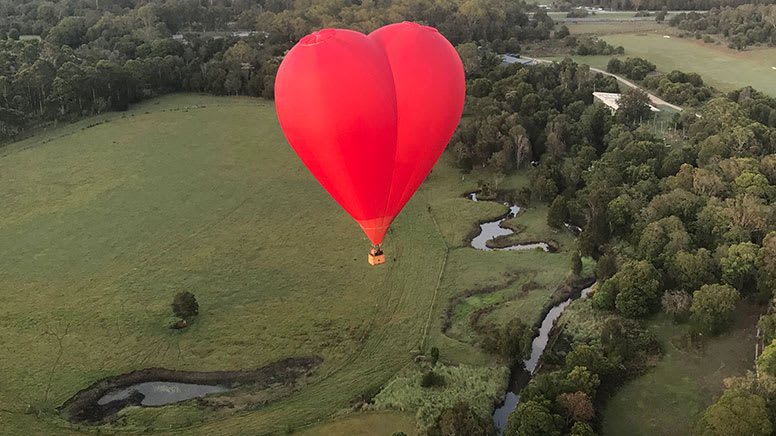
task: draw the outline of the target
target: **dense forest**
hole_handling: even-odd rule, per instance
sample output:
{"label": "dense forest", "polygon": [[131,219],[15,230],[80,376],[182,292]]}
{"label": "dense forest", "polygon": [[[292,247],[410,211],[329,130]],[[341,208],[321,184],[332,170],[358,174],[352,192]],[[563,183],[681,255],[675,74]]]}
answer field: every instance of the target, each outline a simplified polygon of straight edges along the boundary
{"label": "dense forest", "polygon": [[[617,92],[617,83],[569,60],[551,65],[501,67],[482,63],[468,71],[468,120],[460,126],[450,145],[462,170],[485,166],[505,174],[520,166],[531,175],[530,187],[510,193],[519,204],[550,202],[549,225],[559,228],[569,222],[584,228],[578,240],[580,253],[597,258],[598,287],[591,300],[601,319],[597,330],[584,337],[567,336],[558,342],[544,363],[555,369],[541,373],[523,390],[517,412],[512,414],[505,435],[593,435],[595,410],[622,381],[645,371],[662,350],[639,321],[663,310],[680,323],[688,322],[696,335],[715,335],[727,329],[738,300],[770,301],[776,288],[776,209],[773,205],[776,195],[776,101],[748,87],[725,96],[704,85],[701,76],[679,72],[647,75],[655,67],[642,59],[617,60],[610,69],[640,79],[674,101],[699,107],[697,112],[689,110],[676,117],[676,124],[684,134],[665,132],[658,136],[638,123],[650,116],[645,96],[634,90],[625,94],[617,113],[592,102],[592,89]],[[756,413],[749,425],[772,427],[768,417],[776,411],[776,393],[761,379],[750,376],[735,382],[747,393],[724,394],[720,403],[753,397]],[[699,426],[733,423],[721,413],[725,406],[712,406]],[[771,315],[760,321],[769,341],[776,336],[776,315]],[[760,359],[776,360],[776,344]]]}
{"label": "dense forest", "polygon": [[766,5],[747,4],[736,7],[713,8],[707,13],[701,14],[693,12],[678,14],[669,20],[670,25],[691,33],[699,38],[705,35],[719,35],[728,42],[729,47],[741,50],[751,45],[776,45],[776,5]]}
{"label": "dense forest", "polygon": [[[436,2],[423,0],[361,2],[353,0],[312,1],[208,2],[173,0],[161,2],[115,1],[82,1],[52,2],[36,0],[28,2],[2,1],[0,9],[0,140],[11,138],[30,126],[113,110],[125,110],[132,102],[168,92],[189,91],[221,94],[272,97],[275,73],[283,54],[306,33],[325,27],[345,27],[367,32],[391,22],[412,20],[438,27],[454,45],[472,41],[508,50],[519,49],[518,40],[548,39],[553,27],[553,21],[541,10],[529,18],[525,4],[514,2],[506,4],[493,0]],[[21,35],[35,35],[41,38],[21,38]]]}

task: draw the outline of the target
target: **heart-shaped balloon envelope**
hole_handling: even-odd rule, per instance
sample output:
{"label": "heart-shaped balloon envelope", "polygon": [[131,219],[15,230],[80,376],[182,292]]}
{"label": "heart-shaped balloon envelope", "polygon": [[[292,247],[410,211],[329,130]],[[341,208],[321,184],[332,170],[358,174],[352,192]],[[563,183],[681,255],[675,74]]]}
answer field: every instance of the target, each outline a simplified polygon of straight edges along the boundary
{"label": "heart-shaped balloon envelope", "polygon": [[275,84],[276,107],[281,126],[290,144],[310,171],[331,196],[358,222],[373,244],[381,244],[388,227],[426,177],[449,141],[461,116],[465,94],[465,78],[460,58],[450,43],[434,29],[407,22],[382,27],[368,35],[341,29],[325,29],[306,36],[289,51],[279,68]]}

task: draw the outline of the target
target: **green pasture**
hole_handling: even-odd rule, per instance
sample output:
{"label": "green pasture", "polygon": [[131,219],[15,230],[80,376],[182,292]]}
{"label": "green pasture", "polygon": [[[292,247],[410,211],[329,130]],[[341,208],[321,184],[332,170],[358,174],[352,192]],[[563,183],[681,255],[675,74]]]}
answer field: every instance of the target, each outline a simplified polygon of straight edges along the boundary
{"label": "green pasture", "polygon": [[567,26],[572,35],[594,35],[599,36],[611,34],[646,33],[656,33],[665,32],[668,27],[666,24],[658,23],[653,20],[645,21],[602,21],[588,22],[582,20],[575,22],[567,22],[561,23]]}
{"label": "green pasture", "polygon": [[722,45],[708,44],[693,38],[681,38],[674,36],[667,38],[659,34],[615,34],[602,36],[602,39],[615,46],[623,46],[627,56],[635,56],[642,57],[656,64],[659,71],[668,72],[675,70],[700,73],[706,82],[724,91],[728,91],[750,85],[760,90],[776,97],[776,58],[776,48],[755,48],[743,51],[732,50]]}
{"label": "green pasture", "polygon": [[[669,436],[693,434],[692,430],[700,415],[724,390],[723,380],[728,377],[744,375],[746,371],[753,368],[756,321],[764,308],[745,302],[740,304],[736,312],[734,325],[729,332],[716,337],[703,338],[699,343],[691,343],[688,336],[689,324],[676,324],[668,315],[660,314],[646,321],[647,328],[657,337],[665,354],[649,372],[625,383],[599,412],[604,436],[632,435],[637,436]],[[608,315],[592,308],[590,299],[576,301],[563,313],[557,324],[575,340],[583,342],[592,336],[598,335],[603,324]]]}
{"label": "green pasture", "polygon": [[[1,355],[0,424],[3,434],[81,434],[95,431],[64,422],[54,408],[99,378],[152,366],[203,371],[256,368],[286,357],[317,355],[325,360],[300,390],[262,407],[248,403],[238,409],[200,409],[195,402],[149,409],[131,408],[122,413],[125,431],[188,435],[280,434],[298,428],[313,434],[350,434],[360,428],[406,429],[407,417],[401,414],[351,415],[352,400],[374,393],[413,363],[416,353],[438,345],[444,360],[472,365],[503,382],[504,366],[472,345],[441,334],[441,315],[451,297],[484,286],[506,286],[513,275],[529,277],[542,285],[547,298],[569,270],[567,255],[527,252],[482,252],[466,247],[477,223],[504,214],[504,206],[488,202],[473,203],[462,196],[493,176],[486,173],[461,174],[444,158],[395,222],[385,242],[388,263],[375,269],[366,264],[368,241],[348,215],[338,207],[302,165],[282,136],[271,101],[175,94],[136,105],[130,111],[96,116],[67,126],[45,130],[32,137],[0,149],[0,264],[0,351]],[[200,314],[185,331],[170,330],[172,295],[183,290],[193,291],[200,303]],[[502,188],[524,184],[524,175],[501,180]],[[101,433],[119,431],[102,425]],[[522,312],[533,322],[535,312]]]}
{"label": "green pasture", "polygon": [[688,343],[686,325],[676,325],[666,315],[650,321],[650,328],[662,343],[665,354],[656,367],[646,374],[625,384],[607,403],[602,413],[603,436],[617,436],[625,434],[636,436],[667,436],[692,434],[692,428],[702,413],[724,390],[723,380],[728,377],[743,375],[753,367],[756,324],[761,308],[744,303],[737,310],[734,329],[718,337],[706,339],[699,347]]}

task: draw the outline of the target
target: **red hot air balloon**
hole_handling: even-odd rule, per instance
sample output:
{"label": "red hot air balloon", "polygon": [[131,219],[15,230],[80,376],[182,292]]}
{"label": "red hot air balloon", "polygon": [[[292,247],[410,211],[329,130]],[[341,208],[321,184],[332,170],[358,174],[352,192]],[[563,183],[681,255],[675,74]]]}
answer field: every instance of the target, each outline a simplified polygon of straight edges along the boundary
{"label": "red hot air balloon", "polygon": [[[434,29],[407,22],[382,27],[368,35],[341,29],[325,29],[306,36],[289,51],[279,68],[275,84],[276,107],[280,124],[289,142],[303,162],[324,188],[360,225],[374,246],[371,254],[382,254],[380,247],[387,229],[426,177],[450,140],[462,113],[465,93],[465,79],[461,60],[452,45]],[[370,264],[376,257],[370,255]]]}

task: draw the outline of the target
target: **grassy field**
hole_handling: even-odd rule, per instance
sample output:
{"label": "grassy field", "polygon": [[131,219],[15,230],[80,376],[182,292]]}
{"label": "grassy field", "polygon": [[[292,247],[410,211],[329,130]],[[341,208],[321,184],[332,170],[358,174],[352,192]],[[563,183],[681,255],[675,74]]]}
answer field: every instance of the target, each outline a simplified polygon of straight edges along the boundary
{"label": "grassy field", "polygon": [[572,35],[595,35],[599,36],[603,35],[614,34],[647,33],[658,33],[662,34],[669,27],[665,24],[658,23],[654,21],[635,21],[631,22],[623,21],[601,21],[591,22],[579,21],[577,22],[566,22],[562,24],[567,26]]}
{"label": "grassy field", "polygon": [[668,72],[675,70],[700,73],[706,82],[722,90],[727,91],[750,85],[764,92],[776,96],[776,59],[776,48],[757,48],[744,51],[731,50],[721,45],[703,43],[695,39],[673,37],[665,38],[659,34],[614,34],[601,37],[612,45],[625,47],[626,55],[643,57],[656,64],[659,71]]}
{"label": "grassy field", "polygon": [[332,422],[317,425],[310,428],[293,433],[296,436],[320,436],[343,435],[364,435],[368,434],[376,436],[390,436],[397,432],[404,432],[409,435],[414,434],[416,418],[412,415],[395,412],[373,412],[350,415]]}
{"label": "grassy field", "polygon": [[[606,404],[601,413],[603,436],[671,436],[692,434],[692,428],[702,412],[723,392],[723,378],[745,374],[753,366],[756,322],[763,308],[743,302],[736,311],[734,328],[719,337],[708,338],[700,345],[690,345],[687,338],[688,324],[676,325],[665,313],[647,321],[647,328],[656,335],[664,350],[664,355],[654,368],[644,375],[625,383]],[[607,317],[607,313],[592,309],[591,299],[575,301],[562,315],[558,323],[564,327],[564,332],[579,342],[599,333],[603,322]]]}
{"label": "grassy field", "polygon": [[737,311],[735,328],[730,332],[706,341],[700,350],[688,347],[685,343],[686,325],[678,326],[665,316],[661,316],[650,323],[650,328],[663,344],[665,355],[655,368],[645,375],[627,383],[607,404],[603,416],[603,436],[618,436],[626,434],[637,436],[661,436],[688,435],[692,433],[692,427],[702,413],[724,389],[722,382],[724,378],[743,374],[753,367],[756,322],[762,308],[743,303]]}
{"label": "grassy field", "polygon": [[[366,264],[368,240],[303,167],[281,134],[271,103],[257,99],[175,95],[145,102],[124,113],[111,113],[47,131],[0,149],[0,264],[0,351],[1,355],[0,424],[3,434],[82,434],[84,429],[65,423],[53,409],[76,392],[103,377],[152,366],[203,371],[256,368],[284,357],[318,355],[325,360],[302,390],[262,408],[202,410],[194,402],[150,409],[130,408],[123,415],[129,431],[190,435],[230,435],[280,433],[302,426],[308,434],[358,434],[359,429],[405,429],[409,419],[401,414],[360,415],[331,421],[347,413],[354,397],[375,391],[408,366],[419,349],[440,345],[443,359],[491,368],[495,378],[503,378],[503,367],[475,347],[442,334],[440,324],[449,297],[474,288],[505,283],[504,274],[536,274],[549,291],[569,270],[566,256],[542,253],[480,252],[465,246],[477,222],[503,214],[502,205],[462,199],[490,174],[462,175],[443,159],[394,224],[386,240],[387,264],[375,269]],[[200,302],[200,316],[184,331],[169,330],[171,296],[182,290],[192,291]],[[504,187],[525,182],[517,175],[502,182]]]}

